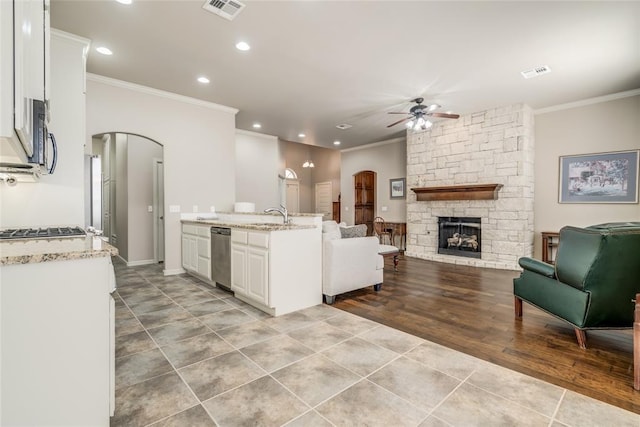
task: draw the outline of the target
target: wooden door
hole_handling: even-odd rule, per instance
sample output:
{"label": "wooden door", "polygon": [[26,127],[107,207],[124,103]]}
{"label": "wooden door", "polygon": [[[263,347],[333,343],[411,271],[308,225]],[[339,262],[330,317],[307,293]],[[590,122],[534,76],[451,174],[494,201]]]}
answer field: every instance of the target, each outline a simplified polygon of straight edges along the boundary
{"label": "wooden door", "polygon": [[355,175],[354,176],[354,198],[355,202],[354,213],[355,224],[367,224],[367,235],[373,235],[373,220],[375,216],[375,191],[376,173],[371,171],[362,171]]}

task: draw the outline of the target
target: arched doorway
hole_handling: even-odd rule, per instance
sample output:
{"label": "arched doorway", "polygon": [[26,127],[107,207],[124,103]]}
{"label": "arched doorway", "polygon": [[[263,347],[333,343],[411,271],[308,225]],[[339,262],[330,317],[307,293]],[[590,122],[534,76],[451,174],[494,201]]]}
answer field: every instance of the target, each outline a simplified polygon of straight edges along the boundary
{"label": "arched doorway", "polygon": [[376,191],[375,187],[376,179],[376,173],[372,171],[362,171],[354,175],[354,199],[355,203],[354,210],[354,224],[367,224],[367,235],[373,235],[373,221],[375,217],[375,208],[376,204],[375,197]]}
{"label": "arched doorway", "polygon": [[150,138],[128,133],[111,132],[92,136],[92,154],[88,159],[86,171],[86,182],[90,188],[87,192],[85,213],[88,219],[87,224],[103,231],[110,243],[119,249],[120,257],[130,266],[164,262],[165,243],[164,232],[164,173],[163,146]]}

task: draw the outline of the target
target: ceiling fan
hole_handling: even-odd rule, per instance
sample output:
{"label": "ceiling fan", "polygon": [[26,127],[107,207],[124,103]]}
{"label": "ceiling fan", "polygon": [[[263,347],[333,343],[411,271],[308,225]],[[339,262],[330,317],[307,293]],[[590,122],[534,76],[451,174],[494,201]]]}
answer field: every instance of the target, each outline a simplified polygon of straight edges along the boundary
{"label": "ceiling fan", "polygon": [[430,128],[433,123],[424,117],[426,116],[455,119],[459,118],[459,114],[441,113],[434,111],[441,107],[439,104],[424,105],[422,104],[424,100],[421,96],[410,101],[417,104],[410,109],[409,112],[388,112],[388,114],[403,114],[408,116],[387,126],[388,128],[408,120],[407,127],[414,130],[424,130]]}

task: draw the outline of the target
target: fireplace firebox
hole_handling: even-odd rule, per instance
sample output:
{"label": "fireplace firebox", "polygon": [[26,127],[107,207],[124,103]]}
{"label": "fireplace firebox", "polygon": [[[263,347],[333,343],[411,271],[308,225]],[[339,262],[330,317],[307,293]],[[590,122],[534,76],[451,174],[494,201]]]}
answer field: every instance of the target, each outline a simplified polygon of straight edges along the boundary
{"label": "fireplace firebox", "polygon": [[481,218],[471,217],[438,217],[439,235],[439,240],[438,253],[442,254],[475,258],[481,258]]}

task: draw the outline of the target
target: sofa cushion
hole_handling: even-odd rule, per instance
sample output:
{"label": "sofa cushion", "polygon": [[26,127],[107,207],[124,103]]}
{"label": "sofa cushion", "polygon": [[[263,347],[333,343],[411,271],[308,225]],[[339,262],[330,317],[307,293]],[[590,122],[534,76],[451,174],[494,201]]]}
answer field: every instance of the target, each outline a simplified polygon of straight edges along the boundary
{"label": "sofa cushion", "polygon": [[367,229],[366,223],[353,226],[339,228],[342,238],[347,238],[366,237]]}
{"label": "sofa cushion", "polygon": [[341,234],[340,230],[336,221],[323,221],[322,226],[323,237],[323,241],[328,240],[341,239]]}

